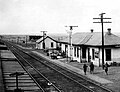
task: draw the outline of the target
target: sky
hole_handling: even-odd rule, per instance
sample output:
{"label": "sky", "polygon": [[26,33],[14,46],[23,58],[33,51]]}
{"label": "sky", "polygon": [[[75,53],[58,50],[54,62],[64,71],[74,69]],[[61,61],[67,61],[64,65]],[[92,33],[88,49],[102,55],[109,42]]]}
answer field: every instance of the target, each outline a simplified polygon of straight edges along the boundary
{"label": "sky", "polygon": [[94,29],[94,32],[101,32],[102,28],[100,23],[94,23],[92,22],[96,22],[101,20],[95,20],[92,18],[100,18],[100,15],[98,14],[105,13],[102,17],[111,18],[113,19],[106,19],[103,21],[110,21],[113,23],[108,23],[104,24],[104,32],[106,32],[108,27],[109,28],[113,29],[110,31],[115,32],[119,32],[120,30],[120,11],[119,0],[0,0],[0,34],[38,34],[36,35],[43,33],[40,31],[47,31],[47,33],[62,33],[66,34],[70,31],[69,27],[64,27],[67,26],[79,26],[73,28],[72,33],[81,32],[90,32],[91,29]]}

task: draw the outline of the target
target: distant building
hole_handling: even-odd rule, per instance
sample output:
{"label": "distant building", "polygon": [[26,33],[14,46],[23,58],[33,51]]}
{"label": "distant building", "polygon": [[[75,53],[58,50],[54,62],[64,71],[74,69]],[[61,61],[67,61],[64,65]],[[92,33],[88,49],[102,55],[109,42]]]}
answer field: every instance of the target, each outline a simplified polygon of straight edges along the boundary
{"label": "distant building", "polygon": [[43,43],[44,41],[45,49],[55,49],[60,48],[60,45],[59,38],[47,36],[46,37],[45,36],[43,40],[43,37],[37,40],[36,43],[36,48],[39,49],[43,49]]}
{"label": "distant building", "polygon": [[29,41],[35,41],[43,37],[41,36],[33,35],[29,35]]}
{"label": "distant building", "polygon": [[30,41],[34,42],[42,37],[43,36],[33,35],[3,35],[2,38],[9,41],[19,43],[23,43],[30,42]]}

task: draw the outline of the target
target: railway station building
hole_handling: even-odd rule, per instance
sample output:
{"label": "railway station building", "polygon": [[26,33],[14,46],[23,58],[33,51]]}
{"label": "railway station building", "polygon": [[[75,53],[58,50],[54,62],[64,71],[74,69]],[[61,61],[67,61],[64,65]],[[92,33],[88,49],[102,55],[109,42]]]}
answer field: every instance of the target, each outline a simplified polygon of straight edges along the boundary
{"label": "railway station building", "polygon": [[[73,60],[76,60],[81,63],[88,62],[92,62],[96,65],[98,66],[102,65],[102,33],[100,32],[95,32],[91,31],[90,33],[86,32],[88,33],[77,33],[73,34],[72,39],[72,56]],[[105,33],[104,34],[104,63],[106,62],[110,63],[108,64],[115,62],[119,62],[120,64],[120,37],[118,37],[118,36],[111,33],[111,29],[107,29],[109,30]],[[67,44],[68,39],[66,39],[61,43],[63,43],[62,46],[62,50],[64,50],[67,54],[69,58],[70,56],[70,44]]]}
{"label": "railway station building", "polygon": [[[46,49],[54,48],[54,49],[58,47],[61,49],[61,52],[65,52],[66,56],[66,57],[70,57],[70,53],[72,53],[72,59],[76,61],[81,63],[88,62],[92,62],[96,65],[98,66],[102,65],[102,33],[100,32],[93,32],[93,30],[90,32],[84,32],[76,33],[72,35],[72,48],[70,51],[70,47],[69,38],[66,38],[61,40],[57,40],[51,37],[48,36],[44,38]],[[119,37],[116,35],[112,33],[111,34],[111,29],[108,29],[108,31],[104,33],[104,63],[107,62],[110,64],[111,63],[116,62],[120,62],[120,37]],[[36,42],[36,48],[41,49],[43,49],[42,45],[43,40],[42,38],[40,39]]]}

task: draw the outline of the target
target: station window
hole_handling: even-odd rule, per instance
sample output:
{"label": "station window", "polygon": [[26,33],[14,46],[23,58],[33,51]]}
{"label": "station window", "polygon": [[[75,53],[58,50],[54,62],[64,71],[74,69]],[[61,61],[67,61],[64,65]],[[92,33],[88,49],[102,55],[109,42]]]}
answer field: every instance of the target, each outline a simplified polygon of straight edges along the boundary
{"label": "station window", "polygon": [[76,58],[76,47],[74,47],[74,55]]}
{"label": "station window", "polygon": [[54,46],[52,41],[51,43],[51,47],[53,47]]}
{"label": "station window", "polygon": [[79,57],[79,47],[77,47],[77,57]]}
{"label": "station window", "polygon": [[65,53],[68,52],[68,45],[65,45]]}
{"label": "station window", "polygon": [[96,50],[92,49],[92,58],[94,61],[95,57],[95,53],[94,55],[95,51]]}
{"label": "station window", "polygon": [[105,50],[106,54],[106,61],[111,61],[111,49],[107,49]]}
{"label": "station window", "polygon": [[82,58],[86,58],[86,48],[82,48]]}

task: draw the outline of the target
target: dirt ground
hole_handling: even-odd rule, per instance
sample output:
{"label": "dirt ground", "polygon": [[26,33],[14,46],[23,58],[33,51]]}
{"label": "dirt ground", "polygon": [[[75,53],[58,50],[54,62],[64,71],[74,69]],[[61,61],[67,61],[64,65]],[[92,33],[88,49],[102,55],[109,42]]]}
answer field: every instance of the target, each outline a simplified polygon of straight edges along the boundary
{"label": "dirt ground", "polygon": [[[96,75],[102,78],[104,78],[113,82],[114,83],[108,84],[103,85],[110,89],[114,90],[116,92],[120,92],[120,67],[118,66],[114,67],[116,66],[113,66],[109,67],[108,75],[106,75],[104,69],[103,71],[102,67],[98,67],[96,65],[94,71],[93,75]],[[71,63],[67,63],[71,65],[79,68],[82,69],[83,65],[83,64],[76,62],[69,62]],[[89,73],[89,67],[88,69],[88,75]]]}
{"label": "dirt ground", "polygon": [[[108,68],[108,75],[106,75],[104,69],[103,71],[102,67],[95,66],[95,67],[93,75],[96,75],[102,78],[104,78],[113,82],[114,83],[109,84],[105,84],[104,86],[110,89],[111,89],[116,92],[120,92],[120,66],[112,66]],[[68,64],[74,66],[78,68],[83,69],[82,66],[83,68],[83,63],[75,62],[70,62],[66,64]],[[59,59],[60,61],[66,63],[67,61],[66,60],[68,59]],[[47,55],[43,52],[38,50],[38,52],[43,53],[45,55]],[[87,72],[89,73],[87,74],[91,74],[89,72],[89,66]]]}
{"label": "dirt ground", "polygon": [[[94,73],[93,75],[96,75],[102,78],[104,78],[113,82],[114,83],[109,84],[105,84],[104,86],[115,91],[116,92],[120,92],[120,66],[115,66],[117,67],[113,66],[109,67],[108,75],[106,75],[104,69],[103,71],[102,67],[99,67],[95,66]],[[83,65],[82,63],[76,62],[70,62],[67,64],[69,64],[78,68],[82,69]],[[47,54],[45,53],[41,50],[36,50],[36,51],[44,54],[45,55]],[[67,59],[64,59],[59,61],[64,62],[65,62],[65,64]],[[88,69],[88,75],[89,73],[89,67]]]}

